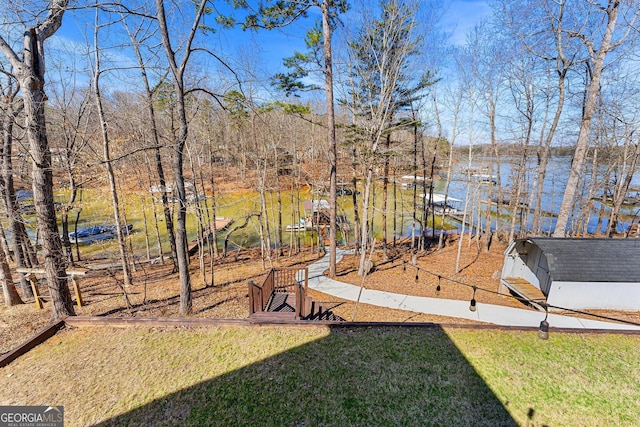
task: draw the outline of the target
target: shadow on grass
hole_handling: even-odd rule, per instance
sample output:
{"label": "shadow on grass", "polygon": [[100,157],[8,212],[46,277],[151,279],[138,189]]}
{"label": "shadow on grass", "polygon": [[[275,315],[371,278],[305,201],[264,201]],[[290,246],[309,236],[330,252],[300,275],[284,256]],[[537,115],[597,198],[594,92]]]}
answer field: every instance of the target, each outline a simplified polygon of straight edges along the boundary
{"label": "shadow on grass", "polygon": [[431,425],[513,426],[517,425],[501,403],[441,328],[382,327],[368,328],[336,327],[326,336],[189,387],[104,422],[100,426],[123,425],[265,426],[406,426]]}

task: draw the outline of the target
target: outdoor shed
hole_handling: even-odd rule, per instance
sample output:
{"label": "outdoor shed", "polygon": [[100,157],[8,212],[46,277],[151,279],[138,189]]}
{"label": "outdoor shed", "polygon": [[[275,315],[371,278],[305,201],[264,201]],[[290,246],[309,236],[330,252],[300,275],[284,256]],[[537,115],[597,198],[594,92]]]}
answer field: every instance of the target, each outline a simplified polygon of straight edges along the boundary
{"label": "outdoor shed", "polygon": [[506,292],[510,290],[522,296],[527,287],[541,296],[551,306],[573,309],[600,309],[634,311],[640,311],[640,239],[592,239],[570,238],[530,238],[513,240],[505,251],[505,259],[501,276],[500,292]]}

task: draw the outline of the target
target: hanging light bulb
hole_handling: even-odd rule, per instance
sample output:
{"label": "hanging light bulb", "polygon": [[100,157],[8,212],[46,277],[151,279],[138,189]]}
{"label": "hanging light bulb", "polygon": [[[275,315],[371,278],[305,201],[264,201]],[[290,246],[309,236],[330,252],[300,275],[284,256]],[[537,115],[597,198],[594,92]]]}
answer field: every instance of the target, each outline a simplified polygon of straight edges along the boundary
{"label": "hanging light bulb", "polygon": [[436,287],[436,291],[438,294],[441,290],[441,276],[438,275],[438,283]]}
{"label": "hanging light bulb", "polygon": [[544,304],[545,310],[545,317],[543,321],[541,321],[538,333],[539,338],[543,340],[547,340],[549,336],[549,324],[547,320],[548,316],[548,308],[546,304]]}
{"label": "hanging light bulb", "polygon": [[406,260],[403,260],[403,272],[406,272]]}
{"label": "hanging light bulb", "polygon": [[415,280],[418,281],[419,279],[418,271],[419,271],[417,267],[416,270]]}
{"label": "hanging light bulb", "polygon": [[476,286],[473,286],[473,294],[472,298],[470,302],[469,310],[472,312],[475,312],[476,310],[476,301],[475,297],[476,291]]}

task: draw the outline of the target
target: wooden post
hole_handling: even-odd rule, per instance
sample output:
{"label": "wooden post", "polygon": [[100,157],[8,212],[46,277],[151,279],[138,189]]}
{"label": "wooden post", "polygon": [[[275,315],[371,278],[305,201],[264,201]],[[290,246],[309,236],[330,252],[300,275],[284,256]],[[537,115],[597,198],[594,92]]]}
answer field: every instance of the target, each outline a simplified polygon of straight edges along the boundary
{"label": "wooden post", "polygon": [[[43,267],[27,268],[18,267],[15,271],[22,274],[26,274],[31,283],[31,286],[34,294],[36,306],[39,310],[43,308],[42,301],[44,297],[40,296],[38,291],[36,274],[42,275],[46,273]],[[67,269],[67,273],[71,278],[76,296],[76,302],[79,307],[85,305],[81,295],[78,282],[74,276],[85,276],[90,270],[83,268],[71,268]]]}
{"label": "wooden post", "polygon": [[28,278],[31,284],[32,290],[34,295],[35,303],[37,309],[43,309],[42,301],[41,301],[38,289],[38,282],[35,274],[32,273],[28,275]]}
{"label": "wooden post", "polygon": [[82,307],[83,305],[83,301],[79,287],[79,286],[74,274],[73,274],[69,277],[71,277],[71,281],[75,292],[76,298],[76,302],[78,307]]}

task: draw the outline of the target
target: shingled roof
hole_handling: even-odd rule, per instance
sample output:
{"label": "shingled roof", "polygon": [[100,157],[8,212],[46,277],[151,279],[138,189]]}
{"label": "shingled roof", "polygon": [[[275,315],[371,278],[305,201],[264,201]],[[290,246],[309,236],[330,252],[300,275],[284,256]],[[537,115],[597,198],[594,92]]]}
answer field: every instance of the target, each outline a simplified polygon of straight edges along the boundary
{"label": "shingled roof", "polygon": [[539,247],[546,256],[550,275],[554,281],[589,282],[640,282],[640,239],[590,239],[568,238],[532,238],[527,239]]}

